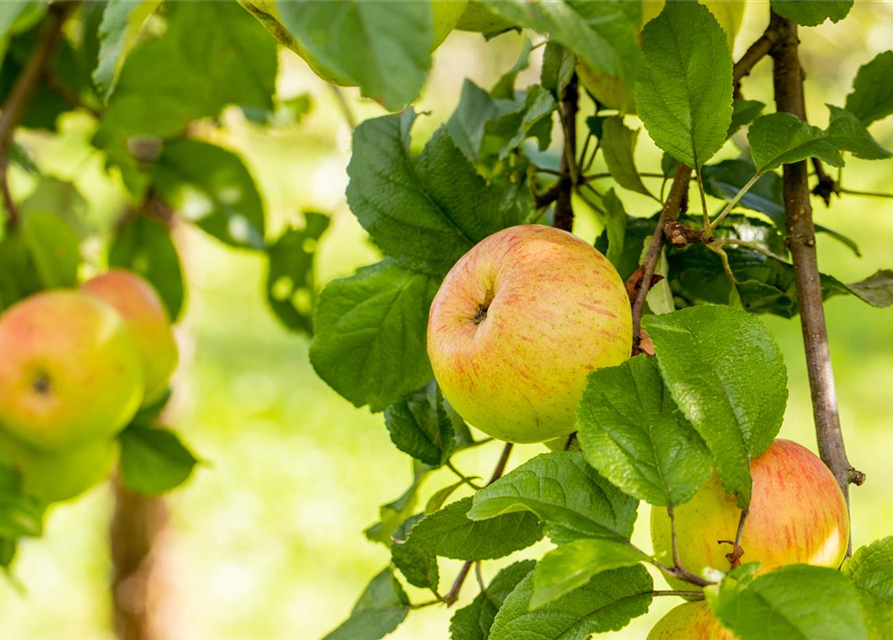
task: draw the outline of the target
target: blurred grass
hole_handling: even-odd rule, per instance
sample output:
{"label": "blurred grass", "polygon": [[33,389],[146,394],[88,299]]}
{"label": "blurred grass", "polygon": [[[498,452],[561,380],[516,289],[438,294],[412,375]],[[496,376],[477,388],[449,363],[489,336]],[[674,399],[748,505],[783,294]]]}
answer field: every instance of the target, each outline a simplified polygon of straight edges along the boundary
{"label": "blurred grass", "polygon": [[[170,418],[207,463],[186,487],[170,496],[171,524],[158,549],[161,577],[159,619],[170,638],[318,638],[345,618],[367,581],[389,561],[386,548],[364,540],[362,529],[376,521],[378,505],[399,496],[410,481],[410,464],[391,444],[380,416],[352,408],[317,378],[307,360],[307,340],[284,332],[264,306],[262,261],[249,253],[228,250],[197,232],[178,230],[190,286],[188,313],[179,328],[183,358]],[[300,224],[301,210],[329,211],[335,222],[323,241],[318,263],[322,282],[376,260],[377,254],[343,203],[350,135],[328,87],[316,80],[296,57],[284,53],[280,93],[286,97],[309,91],[316,107],[299,126],[268,133],[245,124],[238,114],[228,114],[225,130],[214,134],[244,153],[265,194],[274,233],[289,224]],[[109,489],[101,486],[74,504],[57,507],[49,519],[45,538],[24,544],[14,572],[27,592],[0,583],[0,638],[109,638],[107,521],[111,506]],[[854,545],[893,533],[893,467],[888,463],[893,412],[893,311],[873,309],[852,298],[836,298],[826,305],[843,424],[851,460],[868,475],[868,484],[853,491]],[[824,101],[842,104],[855,70],[893,40],[893,4],[858,3],[847,21],[803,33],[804,56],[811,82],[809,112],[819,124],[825,121]],[[487,87],[514,62],[522,38],[506,35],[485,46],[479,37],[455,33],[439,52],[430,85],[418,110],[432,112],[416,125],[421,140],[453,111],[464,75]],[[893,201],[847,197],[826,210],[818,204],[816,219],[855,238],[864,252],[860,260],[834,240],[819,239],[821,267],[848,282],[893,265],[888,245],[893,235]],[[122,204],[120,187],[102,176],[101,157],[86,150],[89,128],[84,118],[69,118],[61,141],[28,135],[43,170],[76,180],[98,217],[111,221]],[[763,317],[782,345],[789,372],[790,400],[782,435],[815,448],[799,321]],[[414,612],[392,637],[416,640],[446,638],[450,610],[431,608]],[[893,192],[891,164],[850,161],[844,177],[847,187]],[[464,471],[486,477],[500,450],[494,443],[457,456],[456,464]],[[642,639],[656,619],[674,603],[663,599],[625,631],[600,637]],[[768,63],[762,63],[744,87],[747,97],[771,102]],[[766,18],[754,7],[738,40],[740,50],[760,32]],[[381,113],[349,89],[346,94],[361,119]],[[654,205],[625,192],[620,195],[634,214],[650,215]],[[639,158],[650,167],[658,166],[659,154],[642,135]],[[643,506],[634,540],[648,548],[647,507]],[[453,478],[441,471],[426,482],[423,499]],[[893,148],[893,121],[872,130],[883,143]],[[598,227],[583,213],[576,231],[589,240]],[[448,586],[460,563],[442,560],[442,585]],[[543,451],[541,446],[518,447],[513,463]],[[520,87],[536,78],[536,65],[519,79]],[[468,580],[463,602],[477,593],[474,580]],[[549,547],[543,543],[519,556],[534,556]],[[486,563],[485,575],[491,577],[500,563]]]}

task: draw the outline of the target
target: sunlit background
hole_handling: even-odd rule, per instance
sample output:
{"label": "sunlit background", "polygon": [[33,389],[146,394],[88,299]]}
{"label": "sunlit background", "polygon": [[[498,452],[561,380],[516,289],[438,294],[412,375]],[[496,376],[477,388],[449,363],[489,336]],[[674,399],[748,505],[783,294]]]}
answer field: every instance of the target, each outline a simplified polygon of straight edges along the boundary
{"label": "sunlit background", "polygon": [[[389,562],[389,550],[364,538],[361,530],[378,520],[378,505],[399,497],[411,480],[409,459],[392,447],[381,416],[353,408],[316,377],[307,359],[307,339],[285,332],[265,306],[261,258],[225,247],[199,232],[179,228],[176,238],[185,260],[189,288],[188,309],[178,329],[182,358],[169,418],[206,462],[190,482],[168,498],[169,522],[155,552],[157,565],[149,600],[165,637],[218,639],[319,638],[345,618],[368,580]],[[320,284],[378,259],[378,254],[345,205],[351,131],[330,87],[316,78],[296,55],[283,51],[278,93],[284,98],[308,94],[314,107],[299,123],[272,130],[254,127],[233,109],[220,129],[209,126],[205,133],[243,153],[267,200],[271,236],[302,221],[302,211],[331,213],[334,222],[322,240],[318,263]],[[0,638],[111,638],[107,528],[113,500],[109,488],[102,485],[71,505],[58,506],[48,517],[46,537],[23,544],[11,580],[0,580]],[[869,477],[866,486],[852,490],[855,546],[893,532],[893,309],[876,310],[853,298],[834,298],[826,306],[842,418],[851,461]],[[803,57],[809,80],[808,113],[816,124],[827,124],[826,101],[842,105],[856,69],[893,43],[893,3],[858,2],[844,23],[802,30]],[[524,36],[504,35],[489,43],[474,34],[454,33],[437,52],[434,70],[418,111],[431,112],[416,123],[415,140],[420,143],[451,114],[465,76],[488,87],[516,61]],[[848,282],[893,265],[893,199],[847,197],[829,208],[816,204],[817,221],[851,236],[863,251],[861,260],[839,242],[822,237],[818,243],[822,269]],[[62,121],[63,140],[34,133],[22,137],[44,172],[75,181],[89,202],[91,214],[109,224],[121,211],[124,189],[102,171],[103,158],[87,146],[94,124],[87,116],[70,116]],[[763,317],[781,344],[789,372],[790,400],[782,434],[816,450],[798,321]],[[893,164],[849,160],[843,179],[848,188],[893,193]],[[430,608],[413,612],[391,638],[446,639],[451,609]],[[487,475],[499,454],[498,443],[458,454],[454,463],[467,474]],[[737,41],[736,58],[767,24],[767,5],[754,2]],[[771,63],[766,61],[744,83],[744,96],[771,104]],[[639,639],[673,602],[662,600],[623,632],[602,637]],[[384,113],[353,90],[344,91],[351,108],[360,119]],[[591,241],[599,230],[595,218],[577,202],[577,234]],[[644,134],[637,153],[649,172],[659,170],[660,154]],[[647,199],[625,191],[621,196],[633,215],[652,215],[655,207]],[[444,470],[427,479],[421,501],[454,478]],[[882,144],[893,149],[892,117],[871,129]],[[642,506],[634,540],[648,548],[647,506]],[[461,563],[441,559],[441,584],[446,590]],[[517,84],[522,87],[538,78],[540,48]],[[517,447],[513,465],[544,450],[542,445]],[[469,579],[459,607],[479,591]],[[539,555],[549,546],[545,541],[517,557]],[[502,562],[484,563],[485,576],[492,577]],[[729,143],[722,156],[733,157],[739,151]],[[429,599],[410,587],[411,598]]]}

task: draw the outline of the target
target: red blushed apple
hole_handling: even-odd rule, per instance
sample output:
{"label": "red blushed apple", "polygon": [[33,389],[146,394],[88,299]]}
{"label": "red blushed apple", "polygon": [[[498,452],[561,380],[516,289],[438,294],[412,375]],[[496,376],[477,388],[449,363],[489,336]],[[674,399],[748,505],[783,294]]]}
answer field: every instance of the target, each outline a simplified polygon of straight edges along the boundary
{"label": "red blushed apple", "polygon": [[171,328],[169,315],[157,292],[146,280],[134,273],[116,268],[83,284],[82,290],[112,306],[123,318],[140,352],[144,370],[145,392],[142,406],[150,406],[166,393],[169,380],[177,365],[178,351]]}
{"label": "red blushed apple", "polygon": [[646,640],[736,640],[737,636],[720,624],[705,601],[682,604],[674,608],[661,618],[648,635]]}
{"label": "red blushed apple", "polygon": [[[760,574],[786,564],[803,563],[837,568],[844,559],[848,544],[849,524],[844,498],[834,477],[818,457],[802,446],[789,440],[777,439],[766,452],[751,462],[753,485],[752,499],[741,542],[743,553],[740,563],[761,562]],[[700,576],[706,566],[728,571],[731,567],[726,554],[732,551],[732,546],[720,540],[734,540],[741,512],[734,497],[725,493],[715,474],[689,502],[675,508],[675,516],[679,557],[686,569]],[[671,525],[666,509],[654,507],[652,511],[651,532],[656,558],[663,563],[672,567]],[[668,579],[675,588],[692,589],[691,585]]]}
{"label": "red blushed apple", "polygon": [[437,382],[453,407],[474,426],[497,439],[519,443],[542,442],[567,434],[575,430],[575,414],[589,371],[619,364],[630,357],[632,334],[630,303],[622,280],[610,262],[592,246],[570,233],[536,224],[507,228],[486,238],[464,255],[448,273],[432,304],[428,327],[428,352]]}
{"label": "red blushed apple", "polygon": [[90,296],[74,291],[52,291],[35,295],[9,308],[0,320],[0,429],[33,448],[57,451],[81,445],[93,439],[110,437],[126,425],[138,409],[143,396],[143,373],[138,349],[119,314],[110,306]]}

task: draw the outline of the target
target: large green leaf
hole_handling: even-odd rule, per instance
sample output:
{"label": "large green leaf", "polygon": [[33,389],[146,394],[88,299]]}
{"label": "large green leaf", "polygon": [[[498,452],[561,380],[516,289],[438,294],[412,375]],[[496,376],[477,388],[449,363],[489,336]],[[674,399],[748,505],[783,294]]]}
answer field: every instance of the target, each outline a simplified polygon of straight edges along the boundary
{"label": "large green leaf", "polygon": [[161,0],[109,0],[105,7],[99,31],[99,39],[101,43],[98,63],[92,75],[95,84],[102,97],[107,99],[113,91],[125,59],[136,44],[141,31],[148,17],[152,15],[161,4]]}
{"label": "large green leaf", "polygon": [[712,460],[704,442],[675,404],[661,378],[655,357],[637,356],[618,366],[590,372],[578,412],[579,437],[586,459],[607,479],[630,495],[658,506],[679,505],[689,500],[712,472]]}
{"label": "large green leaf", "polygon": [[354,132],[353,153],[348,169],[350,180],[347,190],[348,203],[360,222],[386,254],[398,260],[403,266],[437,277],[444,275],[460,257],[476,243],[500,229],[524,222],[531,212],[529,199],[507,198],[503,192],[488,185],[462,154],[445,127],[438,129],[417,158],[410,154],[410,129],[415,117],[410,111],[403,114],[367,120]]}
{"label": "large green leaf", "polygon": [[851,578],[859,594],[871,640],[882,640],[893,637],[893,537],[886,537],[860,549],[842,566],[843,573]]}
{"label": "large green leaf", "polygon": [[482,521],[469,520],[468,513],[472,506],[472,497],[468,497],[448,505],[442,509],[427,516],[413,527],[406,545],[423,552],[432,552],[439,556],[460,560],[483,560],[503,557],[529,546],[542,538],[543,528],[534,515],[528,512],[510,513]]}
{"label": "large green leaf", "polygon": [[717,585],[706,589],[708,603],[716,617],[741,640],[764,640],[768,638],[783,638],[790,640],[868,640],[856,591],[851,581],[837,570],[807,565],[788,565],[752,580],[748,577],[738,579],[730,576]]}
{"label": "large green leaf", "polygon": [[636,100],[638,112],[651,137],[659,147],[681,162],[698,169],[713,156],[725,142],[732,116],[732,61],[725,32],[707,8],[697,2],[668,2],[661,14],[646,25],[642,33],[645,62],[642,67],[636,91]]}
{"label": "large green leaf", "polygon": [[603,572],[623,567],[633,566],[648,559],[648,556],[633,546],[623,541],[616,540],[584,538],[570,542],[547,553],[537,564],[534,576],[534,591],[530,601],[530,609],[536,609],[565,595],[586,584],[596,575]]}
{"label": "large green leaf", "polygon": [[804,26],[816,26],[829,19],[835,23],[846,17],[853,5],[855,0],[771,0],[771,6],[772,10],[784,17]]}
{"label": "large green leaf", "polygon": [[749,504],[751,493],[750,459],[763,453],[772,443],[780,428],[787,400],[787,374],[779,347],[763,324],[753,315],[724,306],[706,305],[685,309],[662,316],[648,316],[643,323],[653,342],[662,377],[676,403],[706,443],[714,459],[718,474],[727,493],[738,495],[738,503],[743,508]]}
{"label": "large green leaf", "polygon": [[880,53],[872,60],[859,68],[853,84],[853,91],[847,96],[846,109],[854,114],[866,125],[883,118],[893,113],[893,83],[888,82],[893,73],[893,50]]}
{"label": "large green leaf", "polygon": [[436,281],[427,276],[404,269],[389,259],[373,266],[362,269],[356,275],[331,282],[323,289],[317,307],[315,321],[317,332],[310,348],[310,360],[320,377],[339,393],[357,406],[368,404],[373,411],[380,411],[431,379],[432,373],[426,350],[426,334],[429,309],[438,285]]}
{"label": "large green leaf", "polygon": [[222,242],[237,247],[263,249],[265,245],[264,235],[265,231],[264,206],[254,180],[239,156],[229,150],[198,140],[186,139],[166,146],[153,168],[154,185],[160,197],[183,217]]}
{"label": "large green leaf", "polygon": [[545,523],[548,535],[556,542],[565,542],[580,538],[629,539],[636,517],[637,501],[626,495],[603,478],[588,464],[581,452],[553,452],[539,455],[475,494],[474,506],[468,514],[469,518],[486,522],[488,518],[502,517],[506,514],[530,511]]}
{"label": "large green leaf", "polygon": [[349,618],[337,628],[325,636],[324,640],[378,640],[396,629],[410,611],[410,605],[408,597],[391,570],[388,567],[371,580],[355,605]]}
{"label": "large green leaf", "polygon": [[450,622],[450,640],[487,640],[494,620],[505,600],[518,584],[523,579],[528,575],[535,566],[535,561],[527,560],[512,564],[500,571],[480,594],[475,597],[471,604],[456,611]]}
{"label": "large green leaf", "polygon": [[364,96],[374,99],[390,110],[397,110],[414,100],[419,95],[431,63],[431,49],[434,38],[433,13],[430,2],[379,1],[375,2],[322,2],[310,0],[278,0],[277,5],[283,24],[300,44],[305,58],[324,79],[340,84],[359,85]]}
{"label": "large green leaf", "polygon": [[839,147],[829,140],[825,132],[818,127],[812,126],[790,113],[772,113],[760,117],[750,126],[748,137],[755,165],[758,171],[763,172],[770,171],[779,167],[783,164],[792,164],[814,156],[835,167],[844,166]]}
{"label": "large green leaf", "polygon": [[584,640],[592,634],[618,630],[627,625],[630,620],[647,612],[652,599],[653,582],[647,571],[640,566],[617,569],[597,574],[587,584],[540,608],[531,610],[531,599],[534,588],[534,575],[528,575],[508,597],[496,617],[491,629],[490,640]]}

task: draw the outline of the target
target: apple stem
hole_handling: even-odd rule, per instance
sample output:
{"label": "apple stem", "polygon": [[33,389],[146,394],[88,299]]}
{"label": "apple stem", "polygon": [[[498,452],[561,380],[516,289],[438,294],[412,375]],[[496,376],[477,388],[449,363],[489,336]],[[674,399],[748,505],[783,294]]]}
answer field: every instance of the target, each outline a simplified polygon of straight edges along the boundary
{"label": "apple stem", "polygon": [[[786,218],[786,240],[792,258],[818,445],[821,458],[834,475],[849,507],[849,483],[864,480],[864,475],[854,469],[848,461],[841,429],[826,323],[824,314],[820,275],[817,263],[816,243],[808,180],[808,163],[804,161],[783,166],[783,190]],[[780,34],[770,53],[775,63],[773,73],[775,98],[778,111],[791,113],[806,122],[803,74],[798,52],[797,25],[772,11],[769,26]],[[852,549],[850,536],[848,556]]]}

